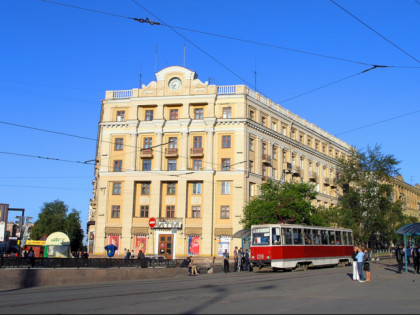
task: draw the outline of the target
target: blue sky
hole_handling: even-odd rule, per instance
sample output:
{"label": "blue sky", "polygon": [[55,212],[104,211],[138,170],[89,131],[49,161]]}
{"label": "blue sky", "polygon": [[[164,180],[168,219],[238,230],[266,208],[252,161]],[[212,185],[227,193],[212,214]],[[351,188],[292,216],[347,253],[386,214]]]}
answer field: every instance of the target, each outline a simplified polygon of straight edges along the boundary
{"label": "blue sky", "polygon": [[[37,0],[2,1],[0,33],[2,40],[0,52],[0,90],[2,102],[0,108],[1,152],[15,153],[84,162],[95,158],[95,141],[49,133],[5,124],[11,123],[96,139],[101,103],[106,90],[121,90],[139,87],[141,72],[143,85],[155,79],[154,73],[168,66],[183,65],[184,44],[186,48],[186,67],[197,72],[199,79],[219,85],[245,84],[253,88],[257,71],[257,90],[279,104],[359,149],[380,143],[383,153],[394,155],[400,162],[401,173],[408,184],[420,183],[419,145],[420,91],[420,68],[378,68],[299,97],[295,96],[368,69],[373,65],[420,67],[420,29],[420,0],[392,0],[384,1],[360,0],[336,2],[400,48],[404,53],[359,22],[330,1],[325,0],[251,1],[135,1],[151,12],[146,12],[132,0],[56,0],[61,3],[131,17],[155,19],[151,13],[169,25],[255,41],[355,61],[349,62],[209,36],[177,29],[187,40],[179,36],[168,27],[143,24],[124,18],[79,10]],[[92,196],[93,165],[55,161],[1,153],[0,158],[0,203],[9,203],[11,208],[26,208],[26,214],[36,218],[43,203],[59,199],[81,212],[84,228],[87,220],[89,200]],[[189,40],[219,61],[221,65],[192,45]],[[385,120],[386,122],[358,129]],[[410,115],[388,120],[406,114]]]}

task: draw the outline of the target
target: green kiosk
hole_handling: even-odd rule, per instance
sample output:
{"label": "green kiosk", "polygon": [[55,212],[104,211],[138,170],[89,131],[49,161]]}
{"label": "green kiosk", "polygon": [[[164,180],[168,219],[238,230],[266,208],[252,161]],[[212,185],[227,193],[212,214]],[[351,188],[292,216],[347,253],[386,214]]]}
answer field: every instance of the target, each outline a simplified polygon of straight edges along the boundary
{"label": "green kiosk", "polygon": [[61,232],[54,232],[48,236],[45,242],[44,254],[44,258],[70,258],[70,239],[65,233]]}

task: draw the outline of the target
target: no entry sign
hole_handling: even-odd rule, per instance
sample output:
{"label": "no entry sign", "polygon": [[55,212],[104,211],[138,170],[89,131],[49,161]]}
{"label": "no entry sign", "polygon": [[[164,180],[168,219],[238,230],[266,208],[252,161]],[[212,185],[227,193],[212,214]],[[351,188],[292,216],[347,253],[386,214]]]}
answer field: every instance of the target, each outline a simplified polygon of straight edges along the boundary
{"label": "no entry sign", "polygon": [[149,224],[150,228],[154,228],[156,225],[156,219],[154,218],[150,218],[149,220]]}

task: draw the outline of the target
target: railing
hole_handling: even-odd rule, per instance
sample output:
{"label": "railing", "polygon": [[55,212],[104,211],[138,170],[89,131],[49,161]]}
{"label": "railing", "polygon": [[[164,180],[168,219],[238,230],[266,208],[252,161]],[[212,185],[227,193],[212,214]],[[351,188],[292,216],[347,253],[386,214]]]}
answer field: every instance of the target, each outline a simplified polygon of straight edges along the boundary
{"label": "railing", "polygon": [[220,94],[236,94],[236,85],[228,85],[226,86],[218,86],[217,89],[217,93]]}
{"label": "railing", "polygon": [[263,154],[262,157],[262,162],[265,163],[271,163],[272,159],[271,161],[271,156],[266,154]]}
{"label": "railing", "polygon": [[141,149],[140,152],[140,157],[152,157],[153,155],[153,149],[148,148],[146,149]]}
{"label": "railing", "polygon": [[132,96],[132,90],[121,90],[119,91],[113,91],[113,99],[120,99],[131,98]]}
{"label": "railing", "polygon": [[203,154],[203,148],[191,148],[190,154],[195,157],[198,156],[202,156]]}
{"label": "railing", "polygon": [[173,156],[178,155],[178,149],[176,148],[166,148],[165,151],[165,155],[169,156]]}
{"label": "railing", "polygon": [[10,258],[2,257],[0,260],[0,267],[3,268],[75,268],[119,268],[123,267],[142,268],[147,268],[164,267],[168,268],[173,267],[184,267],[185,263],[183,259],[177,259],[171,260],[154,258],[139,260],[141,259],[100,258],[91,258],[87,259],[81,258],[35,258],[31,260],[31,258]]}

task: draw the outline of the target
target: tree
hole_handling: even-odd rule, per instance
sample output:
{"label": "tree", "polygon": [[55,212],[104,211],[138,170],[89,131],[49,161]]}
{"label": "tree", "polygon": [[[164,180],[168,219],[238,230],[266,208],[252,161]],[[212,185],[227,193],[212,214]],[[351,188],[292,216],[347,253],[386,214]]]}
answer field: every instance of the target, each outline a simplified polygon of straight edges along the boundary
{"label": "tree", "polygon": [[393,187],[391,183],[390,178],[398,174],[398,167],[399,162],[391,155],[386,155],[381,152],[381,147],[377,145],[372,148],[368,146],[367,151],[359,150],[352,150],[349,159],[339,159],[339,175],[338,182],[343,191],[343,196],[339,199],[339,203],[337,209],[337,224],[349,228],[353,230],[356,241],[365,244],[374,243],[372,242],[388,245],[393,240],[394,234],[399,224],[404,221],[404,216],[401,202],[393,202],[392,197]]}
{"label": "tree", "polygon": [[71,250],[73,251],[82,250],[84,234],[81,225],[80,214],[77,210],[73,209],[69,215],[67,215],[68,210],[68,206],[59,200],[55,200],[54,202],[44,203],[38,216],[38,220],[35,222],[31,232],[31,238],[36,240],[41,238],[45,235],[49,235],[55,232],[64,232],[69,236],[71,244]]}
{"label": "tree", "polygon": [[316,224],[322,222],[322,217],[318,215],[317,209],[313,208],[311,204],[311,199],[315,198],[317,194],[311,184],[303,183],[287,182],[280,184],[269,179],[269,180],[260,186],[261,194],[250,201],[244,209],[243,216],[240,222],[244,227],[249,229],[251,225],[262,224],[272,224],[280,222],[288,222],[308,224]]}

